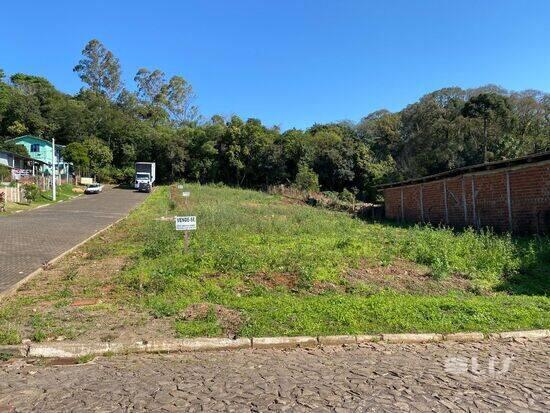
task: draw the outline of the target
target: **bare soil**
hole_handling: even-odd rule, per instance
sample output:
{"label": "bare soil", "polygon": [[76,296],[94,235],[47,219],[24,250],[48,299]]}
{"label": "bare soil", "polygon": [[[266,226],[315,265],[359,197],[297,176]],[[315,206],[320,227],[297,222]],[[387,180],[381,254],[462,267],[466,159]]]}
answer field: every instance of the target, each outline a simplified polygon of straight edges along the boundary
{"label": "bare soil", "polygon": [[432,276],[428,268],[414,263],[403,260],[398,260],[387,266],[380,266],[374,267],[364,266],[359,269],[348,270],[347,279],[351,284],[362,283],[380,289],[389,289],[401,292],[435,295],[438,294],[445,294],[451,291],[469,291],[473,288],[470,280],[455,275],[441,279],[437,279]]}
{"label": "bare soil", "polygon": [[206,303],[200,303],[194,304],[188,306],[180,317],[182,320],[189,321],[206,320],[210,315],[213,312],[225,335],[232,337],[236,336],[240,329],[244,321],[240,312],[236,310],[225,307],[221,305],[214,305]]}

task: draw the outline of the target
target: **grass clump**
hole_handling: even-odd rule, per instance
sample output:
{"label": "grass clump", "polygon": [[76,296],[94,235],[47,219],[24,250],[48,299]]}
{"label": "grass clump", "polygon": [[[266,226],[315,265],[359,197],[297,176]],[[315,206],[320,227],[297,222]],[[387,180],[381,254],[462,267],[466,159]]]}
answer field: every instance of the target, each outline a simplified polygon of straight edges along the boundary
{"label": "grass clump", "polygon": [[0,345],[11,345],[20,344],[21,342],[21,338],[18,331],[16,329],[9,327],[4,327],[0,326]]}

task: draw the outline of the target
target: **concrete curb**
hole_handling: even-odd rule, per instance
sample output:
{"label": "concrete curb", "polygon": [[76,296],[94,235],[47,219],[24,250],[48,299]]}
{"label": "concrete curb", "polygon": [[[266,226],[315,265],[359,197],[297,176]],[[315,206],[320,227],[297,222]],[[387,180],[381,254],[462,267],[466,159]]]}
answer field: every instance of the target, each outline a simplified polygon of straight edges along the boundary
{"label": "concrete curb", "polygon": [[[44,264],[39,268],[29,274],[7,289],[0,293],[0,302],[13,294],[23,285],[31,279],[44,271],[44,267],[49,267],[64,257],[77,249],[86,243],[109,229],[125,219],[138,207],[143,203],[140,203],[129,210],[127,214],[105,227],[97,231],[93,234],[85,239]],[[46,207],[55,204],[49,204],[44,206]]]}
{"label": "concrete curb", "polygon": [[84,343],[72,342],[30,343],[19,345],[0,345],[0,354],[6,354],[12,357],[74,358],[89,356],[143,353],[196,352],[247,349],[277,349],[310,348],[329,346],[339,346],[356,345],[364,343],[399,344],[422,344],[446,341],[458,343],[463,342],[479,342],[487,340],[542,339],[550,337],[550,330],[533,330],[496,333],[486,335],[478,332],[446,334],[399,334],[320,336],[240,338],[235,339],[217,338],[172,339],[132,342],[131,343],[115,342]]}

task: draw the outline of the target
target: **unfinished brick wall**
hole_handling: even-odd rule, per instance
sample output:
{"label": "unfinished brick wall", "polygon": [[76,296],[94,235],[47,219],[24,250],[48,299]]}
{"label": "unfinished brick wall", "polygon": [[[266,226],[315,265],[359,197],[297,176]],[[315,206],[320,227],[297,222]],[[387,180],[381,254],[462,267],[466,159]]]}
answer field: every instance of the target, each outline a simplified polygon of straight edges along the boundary
{"label": "unfinished brick wall", "polygon": [[472,173],[426,182],[383,189],[386,218],[409,222],[427,222],[437,225],[442,224],[460,228],[470,226],[477,228],[490,227],[502,232],[550,234],[550,160],[542,162],[486,171]]}

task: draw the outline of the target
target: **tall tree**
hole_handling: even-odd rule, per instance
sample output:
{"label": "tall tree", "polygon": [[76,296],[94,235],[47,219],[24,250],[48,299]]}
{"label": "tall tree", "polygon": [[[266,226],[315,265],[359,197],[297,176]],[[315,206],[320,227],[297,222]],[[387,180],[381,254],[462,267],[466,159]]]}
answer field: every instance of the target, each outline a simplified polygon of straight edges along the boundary
{"label": "tall tree", "polygon": [[192,104],[195,98],[195,96],[191,85],[181,76],[173,76],[164,88],[164,93],[166,101],[165,105],[166,109],[170,114],[174,120],[180,123],[187,121],[193,121],[197,119],[198,115],[198,108]]}
{"label": "tall tree", "polygon": [[472,118],[481,118],[483,122],[483,161],[487,163],[489,154],[488,150],[489,142],[488,130],[491,122],[494,121],[508,122],[512,117],[512,113],[510,103],[506,97],[493,92],[488,93],[481,93],[478,95],[472,97],[465,105],[462,111],[464,116]]}
{"label": "tall tree", "polygon": [[83,57],[73,69],[73,71],[78,73],[82,81],[87,84],[94,92],[103,94],[111,99],[115,97],[120,91],[122,87],[121,72],[119,61],[111,51],[107,50],[103,44],[98,39],[91,39],[82,51]]}
{"label": "tall tree", "polygon": [[138,97],[143,101],[152,104],[156,104],[160,105],[164,103],[164,98],[166,85],[165,74],[161,71],[157,69],[152,72],[146,68],[140,68],[133,79],[136,82],[138,91]]}

